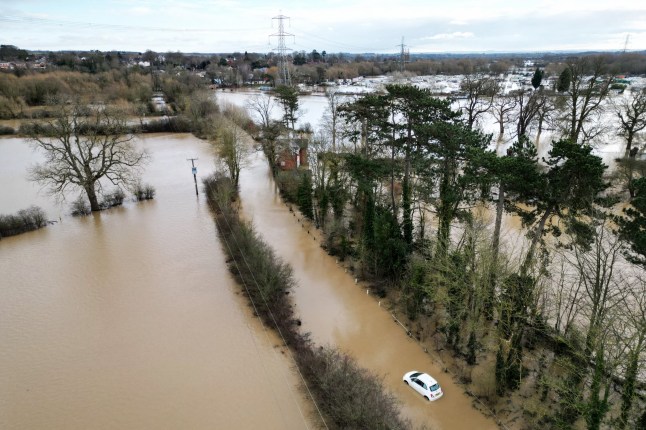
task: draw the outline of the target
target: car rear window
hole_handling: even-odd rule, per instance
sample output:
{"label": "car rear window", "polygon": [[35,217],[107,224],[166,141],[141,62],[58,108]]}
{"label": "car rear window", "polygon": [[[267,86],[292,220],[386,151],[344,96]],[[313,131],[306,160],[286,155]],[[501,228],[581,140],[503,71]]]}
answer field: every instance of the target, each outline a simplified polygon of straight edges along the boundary
{"label": "car rear window", "polygon": [[436,391],[440,389],[439,383],[438,385],[437,383],[430,386],[430,390],[432,391]]}
{"label": "car rear window", "polygon": [[418,373],[413,373],[413,374],[409,376],[412,378],[414,378],[422,374],[421,372],[416,372]]}

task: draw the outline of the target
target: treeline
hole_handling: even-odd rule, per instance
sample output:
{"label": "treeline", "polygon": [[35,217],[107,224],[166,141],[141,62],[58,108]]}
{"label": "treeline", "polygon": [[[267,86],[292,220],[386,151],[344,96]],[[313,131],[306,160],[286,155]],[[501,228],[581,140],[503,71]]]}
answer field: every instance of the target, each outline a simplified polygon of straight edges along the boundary
{"label": "treeline", "polygon": [[[642,177],[643,164],[628,147],[613,176],[590,146],[603,137],[601,118],[630,117],[645,125],[646,110],[641,108],[644,91],[634,90],[627,104],[609,103],[613,75],[603,57],[570,58],[563,66],[564,82],[556,92],[541,88],[538,69],[535,88],[507,96],[493,91],[496,80],[484,75],[469,75],[462,84],[467,98],[455,102],[435,98],[428,90],[406,85],[387,85],[385,92],[366,95],[348,102],[331,92],[319,135],[314,136],[309,147],[309,168],[286,172],[274,167],[285,194],[324,231],[328,252],[348,261],[355,274],[371,283],[376,292],[399,303],[414,327],[414,336],[439,348],[451,349],[460,364],[454,369],[462,380],[473,384],[472,391],[500,412],[505,399],[513,399],[524,414],[526,428],[642,428],[645,383],[641,379],[646,349],[645,216],[646,177]],[[479,129],[483,115],[513,100],[502,120],[516,140],[502,156],[493,151],[492,137]],[[521,222],[526,238],[516,249],[502,232],[503,217],[512,215]],[[538,157],[535,143],[548,120],[539,112],[548,104],[554,140],[543,158]],[[271,162],[284,143],[272,137],[271,126],[262,143]],[[278,94],[278,104],[284,111],[283,126],[289,126],[290,108]],[[257,112],[261,107],[257,102],[249,106]],[[494,219],[490,224],[483,211]],[[617,120],[620,131],[625,124]]]}
{"label": "treeline", "polygon": [[[274,84],[278,75],[279,57],[274,53],[260,53],[238,52],[214,54],[186,54],[179,52],[160,53],[149,50],[143,53],[109,52],[92,51],[84,52],[51,52],[40,55],[31,54],[32,58],[47,59],[47,72],[25,68],[16,68],[11,73],[19,76],[57,71],[72,71],[90,74],[103,74],[117,70],[129,70],[153,74],[185,72],[198,73],[209,82],[224,86],[254,85],[259,83]],[[292,67],[291,76],[295,83],[318,84],[333,80],[401,73],[402,67],[400,55],[330,53],[313,50],[311,52],[297,51],[291,56]],[[516,54],[476,55],[440,55],[432,56],[414,55],[406,58],[404,70],[407,75],[454,75],[481,72],[496,74],[504,74],[515,68],[522,68],[527,57],[544,70],[560,70],[569,57],[598,56],[600,53],[578,54],[560,54],[546,53],[521,55]],[[641,75],[646,74],[646,53],[642,52],[601,53],[615,74]],[[13,58],[22,51],[15,47],[6,47],[6,58]]]}
{"label": "treeline", "polygon": [[[23,75],[19,77],[9,73],[0,73],[0,119],[15,119],[28,118],[32,119],[49,118],[56,114],[56,102],[62,98],[74,98],[88,105],[97,104],[121,106],[133,115],[172,115],[190,110],[191,98],[197,91],[201,92],[207,83],[203,78],[188,72],[170,74],[162,73],[151,74],[150,70],[139,68],[131,69],[125,68],[94,74],[89,74],[78,72],[42,72]],[[151,99],[156,90],[162,92],[166,103],[166,109],[158,110]]]}
{"label": "treeline", "polygon": [[312,394],[314,403],[328,429],[411,429],[410,423],[400,417],[394,396],[386,392],[379,377],[363,369],[350,357],[329,347],[324,348],[315,346],[299,329],[299,321],[295,318],[293,306],[287,293],[295,286],[291,267],[279,259],[268,245],[262,241],[249,225],[241,220],[235,208],[237,198],[237,188],[229,176],[213,176],[204,180],[208,201],[213,212],[225,252],[229,258],[229,268],[248,298],[255,314],[268,326],[276,330],[290,350],[308,392]]}

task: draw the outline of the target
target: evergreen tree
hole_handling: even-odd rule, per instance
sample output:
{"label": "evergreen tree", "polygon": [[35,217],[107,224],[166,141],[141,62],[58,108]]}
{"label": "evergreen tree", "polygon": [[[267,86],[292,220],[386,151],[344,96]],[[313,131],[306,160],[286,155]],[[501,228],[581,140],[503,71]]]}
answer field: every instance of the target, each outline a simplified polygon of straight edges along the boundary
{"label": "evergreen tree", "polygon": [[283,111],[283,122],[286,127],[293,129],[295,128],[295,123],[298,116],[299,105],[298,98],[298,92],[295,88],[283,85],[276,88],[276,95],[280,104],[281,104]]}
{"label": "evergreen tree", "polygon": [[646,178],[639,178],[633,182],[635,189],[635,196],[631,201],[631,206],[624,210],[624,216],[617,218],[620,234],[630,245],[630,251],[626,257],[633,263],[646,268]]}
{"label": "evergreen tree", "polygon": [[572,78],[572,74],[570,68],[566,68],[560,74],[558,79],[556,88],[558,92],[567,92],[570,87]]}
{"label": "evergreen tree", "polygon": [[534,89],[536,89],[540,87],[544,73],[543,71],[542,71],[537,67],[532,78],[531,82]]}
{"label": "evergreen tree", "polygon": [[313,208],[312,191],[312,182],[311,177],[309,171],[305,171],[302,175],[297,191],[297,202],[299,209],[303,215],[307,218],[311,220],[314,218]]}

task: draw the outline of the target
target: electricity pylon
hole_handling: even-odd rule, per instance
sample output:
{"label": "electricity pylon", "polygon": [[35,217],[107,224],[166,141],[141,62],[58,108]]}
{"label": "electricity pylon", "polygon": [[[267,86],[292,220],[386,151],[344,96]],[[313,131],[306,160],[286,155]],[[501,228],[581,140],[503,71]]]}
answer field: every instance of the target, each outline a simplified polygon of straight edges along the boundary
{"label": "electricity pylon", "polygon": [[278,83],[287,86],[291,86],[291,80],[288,61],[287,52],[292,50],[291,48],[287,48],[285,42],[285,38],[289,36],[295,37],[293,34],[285,32],[284,27],[284,20],[289,20],[289,17],[282,15],[271,18],[274,20],[278,20],[278,32],[270,35],[270,37],[278,37],[278,47],[273,49],[273,50],[278,52],[279,58],[279,74]]}

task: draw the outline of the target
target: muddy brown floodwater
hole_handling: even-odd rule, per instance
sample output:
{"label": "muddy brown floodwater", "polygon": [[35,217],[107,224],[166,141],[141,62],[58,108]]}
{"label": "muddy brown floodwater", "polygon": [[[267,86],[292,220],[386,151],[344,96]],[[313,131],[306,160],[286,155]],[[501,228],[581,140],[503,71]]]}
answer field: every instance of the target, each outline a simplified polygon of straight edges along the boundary
{"label": "muddy brown floodwater", "polygon": [[[303,327],[318,345],[328,344],[335,346],[355,357],[361,365],[384,377],[384,383],[400,400],[404,416],[409,418],[417,425],[426,425],[432,429],[498,429],[493,420],[486,417],[472,406],[473,399],[464,393],[429,355],[424,352],[394,321],[386,309],[379,306],[378,301],[367,295],[365,290],[357,285],[351,275],[320,247],[320,243],[299,224],[294,216],[282,202],[271,179],[265,159],[260,153],[256,153],[250,166],[241,172],[241,197],[245,216],[251,219],[257,232],[276,250],[278,255],[291,265],[298,285],[293,294],[297,312],[303,323]],[[402,377],[409,370],[425,371],[437,378],[446,394],[436,402],[428,402],[403,384]]]}
{"label": "muddy brown floodwater", "polygon": [[196,198],[188,157],[198,157],[198,173],[201,177],[214,168],[209,145],[189,135],[158,135],[138,140],[153,156],[143,179],[158,190],[155,200],[143,203],[127,202],[123,207],[81,218],[68,217],[66,209],[53,203],[24,179],[26,166],[39,159],[20,138],[0,138],[0,214],[12,213],[33,203],[43,206],[51,218],[61,221],[44,229],[0,240],[0,429],[10,429],[294,429],[315,428],[309,403],[302,397],[289,355],[282,353],[278,339],[259,325],[228,271],[211,214],[202,195]]}

